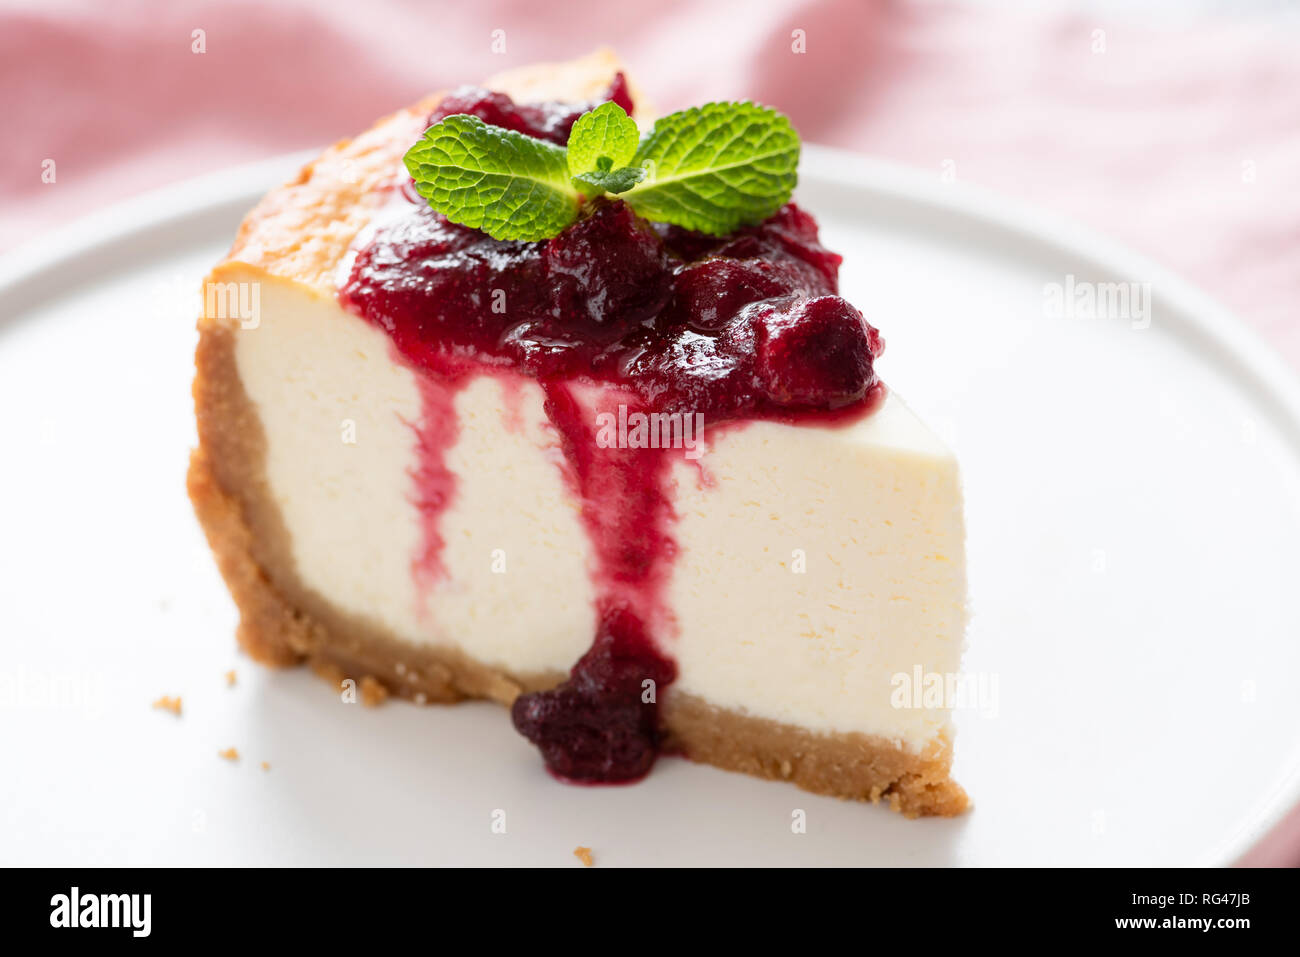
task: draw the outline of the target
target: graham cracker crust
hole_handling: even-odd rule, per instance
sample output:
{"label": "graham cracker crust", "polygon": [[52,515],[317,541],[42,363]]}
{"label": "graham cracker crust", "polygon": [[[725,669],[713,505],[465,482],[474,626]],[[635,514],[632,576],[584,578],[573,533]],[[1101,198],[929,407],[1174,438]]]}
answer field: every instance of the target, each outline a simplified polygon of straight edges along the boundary
{"label": "graham cracker crust", "polygon": [[[380,624],[345,612],[301,582],[293,560],[290,538],[266,480],[266,438],[258,413],[242,387],[235,359],[235,321],[201,317],[193,388],[200,445],[191,456],[187,486],[195,510],[239,611],[238,643],[253,659],[273,667],[306,663],[330,680],[352,677],[372,704],[391,694],[420,703],[451,703],[467,699],[490,699],[509,706],[520,693],[552,687],[567,677],[562,674],[517,674],[483,664],[453,648],[416,646],[398,639]],[[822,734],[714,706],[670,689],[660,710],[668,750],[720,768],[791,782],[808,791],[856,800],[883,802],[908,817],[957,815],[969,806],[965,792],[949,776],[951,745],[942,739],[922,754],[910,754],[886,739],[858,734]],[[215,274],[234,259],[319,289],[328,289],[328,272],[359,227],[362,185],[339,186],[333,167],[346,161],[377,175],[392,166],[394,146],[376,131],[396,118],[427,112],[428,100],[351,142],[336,145],[291,183],[269,195],[246,220],[231,255]],[[577,71],[565,84],[600,89],[618,65],[611,54],[600,54],[567,68]],[[313,216],[320,220],[323,240],[307,246],[296,242],[296,234]],[[539,74],[525,70],[496,86],[510,91],[527,87]]]}

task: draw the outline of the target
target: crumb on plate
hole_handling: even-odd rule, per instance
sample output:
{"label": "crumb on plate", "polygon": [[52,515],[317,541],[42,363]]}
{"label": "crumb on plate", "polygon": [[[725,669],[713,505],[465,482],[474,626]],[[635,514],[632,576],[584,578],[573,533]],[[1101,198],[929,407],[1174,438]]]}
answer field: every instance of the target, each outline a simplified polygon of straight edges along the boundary
{"label": "crumb on plate", "polygon": [[583,846],[575,847],[574,855],[582,862],[584,866],[589,867],[593,866],[594,861],[591,848]]}
{"label": "crumb on plate", "polygon": [[180,696],[173,697],[164,695],[153,702],[152,706],[154,709],[165,710],[176,716],[182,715],[182,700]]}
{"label": "crumb on plate", "polygon": [[384,684],[374,677],[367,675],[361,679],[360,685],[361,699],[362,704],[367,707],[374,707],[384,702],[388,695],[388,690]]}

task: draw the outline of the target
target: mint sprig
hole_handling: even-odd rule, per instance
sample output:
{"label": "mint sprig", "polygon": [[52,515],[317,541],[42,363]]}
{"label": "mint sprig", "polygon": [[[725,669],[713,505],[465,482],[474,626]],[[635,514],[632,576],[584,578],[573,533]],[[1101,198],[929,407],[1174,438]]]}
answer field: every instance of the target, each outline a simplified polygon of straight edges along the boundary
{"label": "mint sprig", "polygon": [[787,202],[796,183],[800,141],[785,115],[749,102],[711,103],[662,117],[644,137],[621,107],[609,101],[582,115],[573,125],[566,149],[458,113],[430,127],[404,157],[419,194],[451,221],[481,229],[500,240],[538,240],[556,236],[577,219],[582,198],[618,193],[642,217],[716,235],[725,235],[743,225],[761,222]]}

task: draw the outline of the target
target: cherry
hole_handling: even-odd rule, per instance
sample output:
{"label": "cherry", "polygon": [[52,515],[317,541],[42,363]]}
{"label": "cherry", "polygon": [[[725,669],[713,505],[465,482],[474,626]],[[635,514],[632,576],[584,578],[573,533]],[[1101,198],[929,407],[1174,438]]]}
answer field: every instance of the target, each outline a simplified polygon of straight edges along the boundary
{"label": "cherry", "polygon": [[742,305],[758,300],[792,295],[798,289],[798,279],[791,270],[776,262],[756,259],[733,259],[714,257],[681,266],[676,278],[672,301],[669,308],[670,320],[688,322],[701,331],[721,332]]}
{"label": "cherry", "polygon": [[839,296],[826,296],[810,299],[775,301],[754,304],[747,309],[756,333],[756,372],[764,392],[778,406],[835,409],[863,399],[874,382],[873,360],[881,345],[878,333],[868,325],[860,312]]}
{"label": "cherry", "polygon": [[588,204],[585,215],[543,247],[542,258],[551,284],[555,311],[566,320],[586,320],[598,324],[619,323],[627,329],[659,313],[671,292],[669,262],[658,235],[624,203],[602,199]]}
{"label": "cherry", "polygon": [[555,689],[518,696],[512,707],[512,720],[517,730],[539,747],[549,769],[560,777],[577,781],[624,782],[639,779],[650,771],[656,756],[659,737],[657,714],[658,692],[675,678],[675,667],[656,652],[637,616],[620,606],[605,613],[592,646],[572,670],[569,680]]}

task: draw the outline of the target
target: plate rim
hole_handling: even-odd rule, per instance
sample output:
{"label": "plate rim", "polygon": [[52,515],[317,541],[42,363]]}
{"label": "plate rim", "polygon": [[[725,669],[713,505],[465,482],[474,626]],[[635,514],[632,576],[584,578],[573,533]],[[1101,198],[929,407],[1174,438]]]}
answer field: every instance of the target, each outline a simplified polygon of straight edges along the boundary
{"label": "plate rim", "polygon": [[[973,223],[1083,261],[1100,272],[1141,277],[1155,289],[1163,311],[1237,367],[1226,374],[1251,380],[1262,394],[1270,397],[1293,443],[1300,447],[1300,374],[1242,318],[1175,271],[1092,228],[987,188],[967,183],[940,183],[936,174],[923,169],[838,148],[805,143],[801,180],[908,204],[936,214],[961,217]],[[227,206],[245,208],[321,154],[317,148],[269,157],[171,183],[110,204],[47,231],[0,254],[0,331],[26,307],[8,305],[15,292],[27,285],[36,289],[50,274],[110,244],[126,242]],[[1272,792],[1261,797],[1254,817],[1202,858],[1207,866],[1234,864],[1293,812],[1300,813],[1300,763]],[[64,276],[52,294],[65,293]]]}

